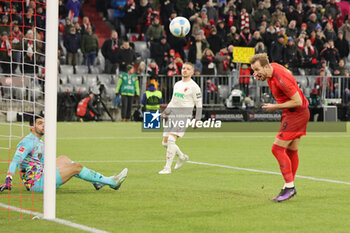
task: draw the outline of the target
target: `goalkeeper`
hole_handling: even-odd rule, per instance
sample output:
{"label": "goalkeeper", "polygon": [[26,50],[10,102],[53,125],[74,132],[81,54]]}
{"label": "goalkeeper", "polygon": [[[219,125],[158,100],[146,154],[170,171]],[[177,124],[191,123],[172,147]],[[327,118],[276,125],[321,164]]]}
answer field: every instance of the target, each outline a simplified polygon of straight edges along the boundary
{"label": "goalkeeper", "polygon": [[[43,192],[44,176],[43,170],[44,154],[44,145],[41,139],[44,134],[44,118],[36,116],[30,119],[31,132],[19,142],[15,155],[10,164],[4,184],[0,186],[0,193],[6,189],[11,190],[12,182],[12,178],[19,166],[21,178],[28,191]],[[61,156],[56,159],[56,188],[58,188],[73,177],[76,177],[92,183],[97,191],[105,185],[109,185],[113,189],[118,190],[126,178],[128,170],[126,167],[119,175],[107,177],[97,172],[84,167],[80,164],[74,162],[66,156]]]}

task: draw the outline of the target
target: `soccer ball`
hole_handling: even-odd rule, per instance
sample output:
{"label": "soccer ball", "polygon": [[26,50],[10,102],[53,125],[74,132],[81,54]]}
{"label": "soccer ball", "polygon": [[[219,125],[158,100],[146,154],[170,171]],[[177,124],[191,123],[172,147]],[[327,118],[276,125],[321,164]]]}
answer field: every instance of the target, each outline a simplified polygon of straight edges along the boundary
{"label": "soccer ball", "polygon": [[175,17],[170,23],[169,27],[170,31],[174,36],[178,37],[182,37],[186,36],[189,32],[191,27],[190,24],[190,23],[187,18],[181,17]]}

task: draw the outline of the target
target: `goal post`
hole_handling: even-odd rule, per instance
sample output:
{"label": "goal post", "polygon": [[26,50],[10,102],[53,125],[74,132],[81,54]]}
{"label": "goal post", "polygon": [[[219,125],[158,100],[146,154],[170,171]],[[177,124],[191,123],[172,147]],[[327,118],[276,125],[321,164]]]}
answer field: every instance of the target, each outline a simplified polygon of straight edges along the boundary
{"label": "goal post", "polygon": [[45,219],[55,219],[56,215],[56,149],[57,121],[56,123],[57,115],[57,80],[58,34],[58,0],[48,0],[46,3],[46,32],[45,67],[45,136],[44,179],[43,213]]}

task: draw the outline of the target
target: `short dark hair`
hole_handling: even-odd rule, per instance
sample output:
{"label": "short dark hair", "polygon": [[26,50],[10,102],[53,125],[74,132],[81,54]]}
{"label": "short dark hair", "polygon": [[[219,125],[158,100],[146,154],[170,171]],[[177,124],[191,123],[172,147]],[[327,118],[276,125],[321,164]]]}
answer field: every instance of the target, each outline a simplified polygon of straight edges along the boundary
{"label": "short dark hair", "polygon": [[269,62],[268,55],[266,53],[262,53],[260,54],[256,54],[252,57],[250,59],[250,64],[253,64],[258,61],[260,62],[260,65],[264,67],[265,65],[269,64]]}
{"label": "short dark hair", "polygon": [[34,126],[36,122],[37,119],[43,119],[43,116],[39,115],[33,115],[33,116],[29,118],[29,124],[30,126]]}

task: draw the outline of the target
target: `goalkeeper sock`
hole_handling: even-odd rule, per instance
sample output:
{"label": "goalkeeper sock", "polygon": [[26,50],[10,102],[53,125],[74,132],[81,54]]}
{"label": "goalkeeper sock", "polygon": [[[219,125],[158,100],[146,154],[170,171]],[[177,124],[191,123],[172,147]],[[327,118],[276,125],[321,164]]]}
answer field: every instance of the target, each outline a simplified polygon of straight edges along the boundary
{"label": "goalkeeper sock", "polygon": [[115,186],[116,184],[114,180],[110,177],[106,177],[99,173],[95,171],[89,169],[85,167],[83,167],[79,174],[74,176],[76,177],[92,183],[94,183],[96,182],[112,186]]}
{"label": "goalkeeper sock", "polygon": [[176,139],[172,136],[170,135],[168,138],[168,143],[166,155],[166,163],[165,168],[171,170],[171,166],[175,155],[176,155],[176,150],[177,152],[175,141],[176,143]]}

